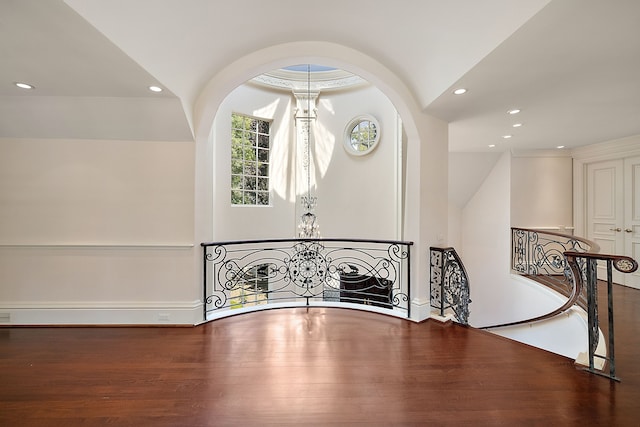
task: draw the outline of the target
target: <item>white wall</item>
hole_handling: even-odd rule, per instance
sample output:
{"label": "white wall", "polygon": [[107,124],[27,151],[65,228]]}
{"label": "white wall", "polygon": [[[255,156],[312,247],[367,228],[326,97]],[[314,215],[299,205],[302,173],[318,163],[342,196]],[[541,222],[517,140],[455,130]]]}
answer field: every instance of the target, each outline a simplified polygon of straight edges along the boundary
{"label": "white wall", "polygon": [[[462,246],[459,252],[468,274],[471,289],[470,324],[476,327],[482,327],[518,321],[540,316],[560,307],[566,300],[538,284],[510,273],[511,245],[511,235],[510,230],[513,212],[520,218],[534,224],[553,223],[567,218],[566,199],[571,199],[570,193],[566,193],[571,184],[570,158],[541,156],[514,157],[505,152],[483,182],[478,190],[463,208],[461,222]],[[570,311],[567,315],[542,322],[492,330],[492,332],[560,354],[575,358],[586,349],[586,326],[577,311]],[[540,195],[541,203],[560,203],[557,211],[548,212],[548,206],[537,207],[539,193],[544,193],[543,189],[530,189],[547,179],[538,176],[547,172],[556,180],[543,187],[548,191],[558,188],[558,194],[552,197],[545,194]],[[450,212],[458,209],[456,203],[451,203]],[[520,197],[523,193],[529,197]],[[528,207],[532,212],[525,212]]]}
{"label": "white wall", "polygon": [[[213,238],[217,241],[293,237],[295,222],[294,218],[295,192],[293,177],[295,162],[292,151],[293,125],[293,100],[291,94],[271,92],[249,85],[242,85],[230,93],[219,108],[212,131],[213,161]],[[272,206],[231,206],[231,113],[244,114],[267,120],[272,120],[271,137],[270,178]]]}
{"label": "white wall", "polygon": [[462,215],[462,247],[459,253],[469,276],[472,303],[469,323],[475,326],[484,326],[504,322],[508,314],[510,303],[508,295],[509,288],[505,286],[510,273],[510,189],[511,155],[506,151],[478,190],[465,206]]}
{"label": "white wall", "polygon": [[480,187],[497,162],[501,157],[500,153],[481,153],[459,152],[450,152],[448,158],[448,215],[449,219],[448,228],[448,241],[446,245],[453,247],[458,250],[462,247],[461,224],[462,210]]}
{"label": "white wall", "polygon": [[10,314],[12,323],[192,323],[198,308],[199,293],[192,271],[193,243],[193,144],[188,142],[68,140],[22,140],[0,140],[0,288],[0,312]]}
{"label": "white wall", "polygon": [[[460,254],[470,277],[472,306],[470,322],[477,327],[520,320],[545,313],[546,307],[526,304],[530,297],[526,288],[514,286],[510,276],[511,248],[511,226],[530,227],[572,227],[572,159],[564,154],[532,152],[515,154],[505,152],[474,194],[461,210],[460,229]],[[458,216],[458,202],[450,201],[450,221],[455,221]],[[450,225],[452,240],[458,238],[456,226]]]}
{"label": "white wall", "polygon": [[[291,93],[272,91],[246,83],[230,93],[218,110],[213,128],[214,164],[214,239],[219,241],[264,238],[289,238],[296,237],[299,214],[300,195],[306,194],[306,179],[303,188],[296,188],[296,168],[301,168],[301,159],[296,160],[294,118],[295,101]],[[313,157],[317,177],[312,180],[319,184],[311,190],[318,197],[317,215],[322,237],[389,239],[397,238],[397,204],[396,111],[388,99],[376,88],[368,86],[362,88],[340,92],[321,92],[318,98]],[[230,119],[232,111],[274,121],[272,127],[271,170],[272,206],[232,206],[230,202]],[[350,156],[343,147],[343,134],[346,126],[356,115],[371,114],[380,122],[381,139],[374,151],[368,156]]]}
{"label": "white wall", "polygon": [[461,231],[463,209],[456,204],[450,201],[448,204],[448,214],[449,218],[448,227],[448,240],[446,246],[452,247],[458,251],[462,250],[462,229]]}
{"label": "white wall", "polygon": [[[399,161],[398,156],[398,130],[396,126],[397,112],[386,96],[371,85],[351,91],[320,94],[318,105],[318,125],[316,129],[316,155],[319,177],[317,192],[319,199],[317,212],[323,237],[383,239],[398,239],[398,204],[399,178],[396,172]],[[347,124],[354,118],[363,114],[368,114],[376,118],[380,125],[380,142],[370,154],[362,156],[354,156],[347,153],[343,146],[343,137]],[[330,158],[326,158],[327,153],[331,153]]]}
{"label": "white wall", "polygon": [[570,232],[573,225],[572,166],[572,158],[567,154],[561,154],[561,152],[529,152],[516,154],[512,157],[511,180],[511,223],[513,227],[530,228],[556,228],[561,232]]}

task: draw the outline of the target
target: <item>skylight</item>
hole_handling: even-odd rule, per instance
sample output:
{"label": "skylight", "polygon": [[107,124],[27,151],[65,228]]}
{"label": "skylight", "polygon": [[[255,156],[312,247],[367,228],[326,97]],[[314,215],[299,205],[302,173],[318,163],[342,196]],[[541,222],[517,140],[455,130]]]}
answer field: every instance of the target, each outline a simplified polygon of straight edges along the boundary
{"label": "skylight", "polygon": [[[332,67],[312,64],[310,66],[310,71],[313,72],[334,71],[338,69]],[[309,66],[306,64],[299,64],[301,65],[296,65],[284,67],[283,69],[288,71],[307,72]]]}

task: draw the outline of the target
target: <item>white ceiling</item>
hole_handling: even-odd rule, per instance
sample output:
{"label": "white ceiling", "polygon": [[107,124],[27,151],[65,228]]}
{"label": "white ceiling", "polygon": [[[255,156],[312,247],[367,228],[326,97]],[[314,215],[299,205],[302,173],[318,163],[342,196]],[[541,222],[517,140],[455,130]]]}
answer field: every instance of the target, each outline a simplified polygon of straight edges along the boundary
{"label": "white ceiling", "polygon": [[[506,149],[546,149],[562,145],[571,148],[640,133],[640,1],[634,0],[449,0],[397,0],[393,2],[364,0],[328,0],[303,4],[289,0],[188,0],[0,0],[0,137],[193,140],[190,122],[195,102],[209,80],[229,64],[250,53],[273,45],[306,40],[326,41],[355,49],[383,64],[404,82],[426,113],[450,122],[450,151],[502,151]],[[13,85],[17,80],[35,84],[36,90],[23,91]],[[451,90],[461,85],[470,90],[466,95],[452,96]],[[153,83],[166,89],[159,95],[146,90]],[[514,106],[523,109],[519,116],[510,117],[505,112]],[[510,128],[516,119],[524,124],[520,129]],[[501,137],[508,133],[514,136],[507,141]]]}

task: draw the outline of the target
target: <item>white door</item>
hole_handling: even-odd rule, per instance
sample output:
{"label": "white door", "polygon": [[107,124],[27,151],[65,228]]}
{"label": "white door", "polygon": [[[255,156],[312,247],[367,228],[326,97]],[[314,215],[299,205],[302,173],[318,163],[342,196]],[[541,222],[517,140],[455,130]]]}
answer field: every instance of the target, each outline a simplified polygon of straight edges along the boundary
{"label": "white door", "polygon": [[[587,238],[600,245],[600,253],[607,254],[626,255],[640,261],[640,157],[634,157],[625,159],[598,162],[587,165]],[[629,274],[623,274],[613,270],[613,282],[640,289],[640,272]],[[605,262],[598,262],[598,278],[606,281],[606,266]]]}
{"label": "white door", "polygon": [[[624,204],[625,213],[624,218],[623,230],[625,238],[625,255],[630,256],[640,263],[640,157],[625,158],[624,165],[624,183],[625,187]],[[625,284],[632,287],[640,289],[640,272],[636,271],[635,273],[625,274]]]}
{"label": "white door", "polygon": [[587,199],[587,238],[599,244],[601,253],[610,254],[624,254],[624,233],[622,232],[624,211],[623,172],[624,165],[622,160],[590,163],[587,167],[587,186],[588,190]]}

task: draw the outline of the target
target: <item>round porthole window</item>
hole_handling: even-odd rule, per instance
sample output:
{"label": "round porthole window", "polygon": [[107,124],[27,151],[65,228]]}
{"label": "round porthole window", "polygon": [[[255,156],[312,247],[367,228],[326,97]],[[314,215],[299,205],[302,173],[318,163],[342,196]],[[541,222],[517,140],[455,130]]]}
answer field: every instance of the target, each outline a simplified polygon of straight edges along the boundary
{"label": "round porthole window", "polygon": [[378,142],[380,137],[380,127],[376,119],[370,116],[367,115],[354,118],[347,126],[345,129],[344,142],[345,149],[352,155],[364,155],[369,153],[374,149]]}

